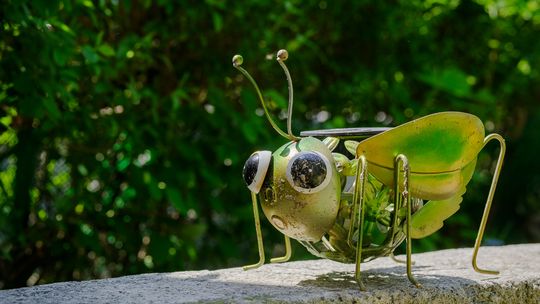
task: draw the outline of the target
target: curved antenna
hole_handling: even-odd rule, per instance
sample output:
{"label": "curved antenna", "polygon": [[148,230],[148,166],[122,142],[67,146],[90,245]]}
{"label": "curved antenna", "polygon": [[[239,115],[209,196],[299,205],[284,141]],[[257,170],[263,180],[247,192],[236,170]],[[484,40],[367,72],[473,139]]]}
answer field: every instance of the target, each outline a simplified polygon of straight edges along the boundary
{"label": "curved antenna", "polygon": [[232,60],[233,66],[243,74],[251,83],[255,89],[260,101],[266,116],[268,120],[276,132],[280,135],[288,139],[290,139],[289,135],[280,129],[271,117],[266,106],[266,104],[263,98],[260,90],[256,82],[246,70],[241,67],[244,58],[240,55],[235,55]]}
{"label": "curved antenna", "polygon": [[288,57],[288,52],[284,49],[282,49],[277,52],[277,60],[280,65],[284,71],[287,79],[289,96],[288,101],[287,127],[288,135],[289,139],[294,141],[300,139],[292,134],[292,120],[293,98],[293,89],[292,80],[289,71],[284,62]]}

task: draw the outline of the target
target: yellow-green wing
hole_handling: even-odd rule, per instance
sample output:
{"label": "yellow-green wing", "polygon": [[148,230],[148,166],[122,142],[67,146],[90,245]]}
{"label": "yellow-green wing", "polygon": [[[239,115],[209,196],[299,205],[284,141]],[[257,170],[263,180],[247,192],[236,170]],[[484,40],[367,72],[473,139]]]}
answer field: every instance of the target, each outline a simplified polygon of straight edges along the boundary
{"label": "yellow-green wing", "polygon": [[426,237],[437,231],[443,227],[443,221],[459,210],[462,199],[462,195],[460,194],[445,200],[430,201],[416,212],[413,216],[411,222],[411,237],[417,239]]}
{"label": "yellow-green wing", "polygon": [[411,237],[417,239],[428,236],[437,231],[444,226],[442,222],[459,210],[462,200],[462,196],[466,191],[465,185],[469,182],[473,175],[476,162],[476,159],[462,170],[463,182],[463,186],[456,193],[453,197],[443,200],[432,200],[427,203],[421,208],[413,214],[411,221]]}
{"label": "yellow-green wing", "polygon": [[479,118],[471,114],[458,112],[442,112],[423,117],[369,138],[359,143],[356,150],[358,155],[365,155],[368,162],[368,170],[384,184],[393,186],[393,164],[395,156],[402,153],[408,158],[411,171],[411,175],[409,183],[412,196],[424,199],[435,200],[445,200],[453,197],[466,185],[469,180],[463,170],[466,166],[470,172],[474,171],[474,166],[477,155],[483,146],[483,142],[485,133],[483,125]]}

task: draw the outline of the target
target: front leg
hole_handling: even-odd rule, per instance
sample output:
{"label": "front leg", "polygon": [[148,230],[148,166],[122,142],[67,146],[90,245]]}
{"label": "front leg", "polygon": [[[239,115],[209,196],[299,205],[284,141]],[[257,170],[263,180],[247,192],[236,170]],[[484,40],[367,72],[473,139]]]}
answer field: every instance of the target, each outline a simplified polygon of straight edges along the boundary
{"label": "front leg", "polygon": [[290,239],[288,236],[284,235],[285,247],[285,255],[281,257],[276,257],[271,259],[270,262],[273,263],[281,263],[286,262],[290,259],[292,254],[291,247]]}
{"label": "front leg", "polygon": [[259,260],[256,264],[247,265],[243,267],[244,270],[248,270],[257,268],[263,265],[265,260],[263,241],[261,230],[260,220],[259,216],[257,200],[257,194],[253,192],[251,192],[252,201],[254,216],[255,225],[257,240],[259,255]]}

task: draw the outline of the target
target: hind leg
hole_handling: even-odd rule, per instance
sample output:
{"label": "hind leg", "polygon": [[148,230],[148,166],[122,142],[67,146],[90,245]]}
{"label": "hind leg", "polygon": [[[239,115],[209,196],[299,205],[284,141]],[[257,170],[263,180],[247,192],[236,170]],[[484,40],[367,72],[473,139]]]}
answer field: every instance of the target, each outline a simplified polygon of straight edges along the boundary
{"label": "hind leg", "polygon": [[477,266],[477,257],[479,249],[480,248],[484,232],[489,215],[489,213],[496,188],[499,176],[502,166],[504,158],[506,148],[504,138],[498,134],[489,134],[484,140],[484,146],[490,141],[494,139],[499,141],[500,146],[500,150],[498,159],[492,182],[490,189],[481,221],[474,247],[472,261],[472,265],[475,271],[486,274],[499,274],[498,271],[482,269]]}

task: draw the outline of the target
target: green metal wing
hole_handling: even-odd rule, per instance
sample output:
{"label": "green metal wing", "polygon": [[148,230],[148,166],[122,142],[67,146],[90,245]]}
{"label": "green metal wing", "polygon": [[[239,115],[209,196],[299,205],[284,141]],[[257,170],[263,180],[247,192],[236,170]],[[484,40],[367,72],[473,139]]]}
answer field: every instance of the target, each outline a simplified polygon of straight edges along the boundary
{"label": "green metal wing", "polygon": [[463,187],[451,198],[443,200],[432,200],[428,202],[421,208],[413,214],[411,221],[411,237],[417,239],[428,236],[437,231],[443,227],[443,222],[459,210],[462,200],[462,196],[466,191],[465,185],[469,182],[474,172],[474,168],[476,163],[476,159],[463,169]]}
{"label": "green metal wing", "polygon": [[434,201],[430,201],[416,212],[411,219],[411,237],[417,239],[428,236],[437,231],[444,226],[442,222],[459,210],[462,199],[462,195],[457,195],[446,200]]}
{"label": "green metal wing", "polygon": [[475,166],[477,156],[484,143],[484,128],[480,119],[473,115],[459,112],[442,112],[420,118],[369,138],[359,143],[356,150],[358,155],[364,155],[368,161],[368,171],[386,185],[393,186],[394,158],[399,154],[403,154],[408,158],[411,171],[409,186],[412,196],[428,200],[441,201],[455,197],[466,185],[469,181]]}

